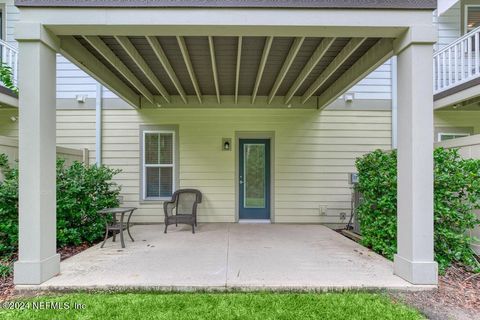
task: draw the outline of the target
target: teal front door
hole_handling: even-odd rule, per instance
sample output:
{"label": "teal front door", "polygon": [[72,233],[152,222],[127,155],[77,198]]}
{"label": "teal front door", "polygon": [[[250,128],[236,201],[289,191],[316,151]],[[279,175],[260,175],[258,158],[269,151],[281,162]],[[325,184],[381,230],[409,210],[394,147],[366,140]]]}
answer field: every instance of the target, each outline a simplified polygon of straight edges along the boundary
{"label": "teal front door", "polygon": [[270,140],[266,139],[240,139],[239,148],[239,219],[270,219]]}

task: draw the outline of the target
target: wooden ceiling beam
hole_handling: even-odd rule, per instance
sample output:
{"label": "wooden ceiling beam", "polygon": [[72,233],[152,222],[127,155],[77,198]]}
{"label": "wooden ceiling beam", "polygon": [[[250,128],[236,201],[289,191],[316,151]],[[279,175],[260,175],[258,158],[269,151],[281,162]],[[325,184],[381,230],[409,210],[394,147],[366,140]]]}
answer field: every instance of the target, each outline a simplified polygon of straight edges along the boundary
{"label": "wooden ceiling beam", "polygon": [[132,106],[139,109],[141,106],[141,97],[122,80],[118,77],[104,64],[88,50],[73,36],[62,36],[60,43],[60,53],[69,60],[96,80],[109,89]]}
{"label": "wooden ceiling beam", "polygon": [[190,57],[186,43],[184,37],[180,36],[177,36],[177,41],[185,64],[190,78],[198,99],[199,103],[202,103],[202,95],[192,63]]}
{"label": "wooden ceiling beam", "polygon": [[269,94],[268,103],[271,103],[274,98],[284,79],[289,70],[299,51],[306,37],[296,37],[291,46],[288,54],[282,66],[282,67],[277,76],[274,84]]}
{"label": "wooden ceiling beam", "polygon": [[115,54],[105,43],[100,37],[96,36],[84,36],[83,38],[106,60],[123,76],[130,82],[132,86],[140,92],[149,102],[154,103],[154,99],[153,95],[135,75],[131,71]]}
{"label": "wooden ceiling beam", "polygon": [[334,42],[336,38],[324,38],[319,44],[314,52],[307,62],[298,76],[288,91],[285,97],[285,103],[288,104],[292,99],[297,91],[326,53]]}
{"label": "wooden ceiling beam", "polygon": [[273,41],[273,36],[270,36],[266,38],[262,55],[260,63],[258,69],[255,83],[254,88],[252,94],[252,102],[250,103],[254,104],[263,75],[268,57]]}
{"label": "wooden ceiling beam", "polygon": [[212,71],[215,89],[218,103],[220,104],[221,103],[220,94],[220,90],[218,76],[216,60],[214,42],[214,40],[212,36],[208,36],[208,39],[210,54]]}
{"label": "wooden ceiling beam", "polygon": [[304,103],[325,83],[358,48],[364,43],[367,38],[352,38],[346,45],[337,55],[334,59],[325,69],[321,74],[310,86],[303,95],[302,99],[302,103]]}
{"label": "wooden ceiling beam", "polygon": [[187,96],[179,80],[162,47],[160,43],[157,38],[158,37],[152,36],[147,36],[146,38],[148,42],[158,59],[162,65],[167,74],[177,90],[181,98],[186,105],[188,103]]}
{"label": "wooden ceiling beam", "polygon": [[166,89],[161,83],[148,65],[144,59],[131,42],[126,36],[114,36],[116,40],[126,52],[144,74],[147,78],[158,91],[167,102],[170,102],[170,96]]}
{"label": "wooden ceiling beam", "polygon": [[238,37],[237,53],[236,68],[235,88],[235,103],[238,103],[239,87],[240,72],[241,68],[241,63],[242,47],[243,39],[241,35],[240,37]]}
{"label": "wooden ceiling beam", "polygon": [[365,77],[393,56],[393,40],[385,38],[380,40],[359,59],[355,63],[352,67],[323,92],[318,98],[318,108],[323,109]]}

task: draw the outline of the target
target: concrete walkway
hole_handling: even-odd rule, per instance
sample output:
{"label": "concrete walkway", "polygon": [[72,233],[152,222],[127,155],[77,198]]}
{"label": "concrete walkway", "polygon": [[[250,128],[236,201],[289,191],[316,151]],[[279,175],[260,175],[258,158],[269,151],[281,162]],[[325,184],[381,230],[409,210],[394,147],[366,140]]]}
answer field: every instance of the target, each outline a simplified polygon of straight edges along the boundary
{"label": "concrete walkway", "polygon": [[39,286],[17,286],[19,290],[40,289],[50,290],[91,289],[217,290],[254,290],[265,289],[288,290],[320,290],[353,288],[362,289],[424,289],[429,287],[412,285],[393,274],[393,266],[391,262],[326,227],[319,225],[247,224],[200,224],[196,234],[192,234],[188,226],[170,226],[168,234],[163,234],[163,225],[134,226],[131,231],[135,241],[126,240],[126,248],[122,249],[118,240],[114,243],[109,239],[103,249],[97,245],[61,263],[61,274]]}

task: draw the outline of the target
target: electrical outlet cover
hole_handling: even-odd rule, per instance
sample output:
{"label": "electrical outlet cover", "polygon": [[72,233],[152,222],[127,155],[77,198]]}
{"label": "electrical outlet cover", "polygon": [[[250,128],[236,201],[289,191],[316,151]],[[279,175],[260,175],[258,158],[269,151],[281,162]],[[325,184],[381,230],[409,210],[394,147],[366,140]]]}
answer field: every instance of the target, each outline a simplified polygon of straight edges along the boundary
{"label": "electrical outlet cover", "polygon": [[320,205],[319,209],[320,211],[320,215],[326,215],[327,211],[327,206],[323,205]]}

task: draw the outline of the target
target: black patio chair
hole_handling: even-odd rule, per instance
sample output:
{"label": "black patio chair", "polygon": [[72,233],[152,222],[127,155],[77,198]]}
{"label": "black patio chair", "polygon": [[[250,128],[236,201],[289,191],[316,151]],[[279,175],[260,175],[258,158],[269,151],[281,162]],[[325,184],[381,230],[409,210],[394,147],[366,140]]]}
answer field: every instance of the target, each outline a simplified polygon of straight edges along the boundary
{"label": "black patio chair", "polygon": [[195,228],[197,225],[197,206],[202,200],[202,194],[199,190],[193,189],[181,189],[174,192],[172,196],[172,200],[164,202],[165,226],[164,233],[167,233],[167,229],[169,225],[174,224],[178,227],[178,224],[187,224],[192,226],[192,233],[195,233]]}

